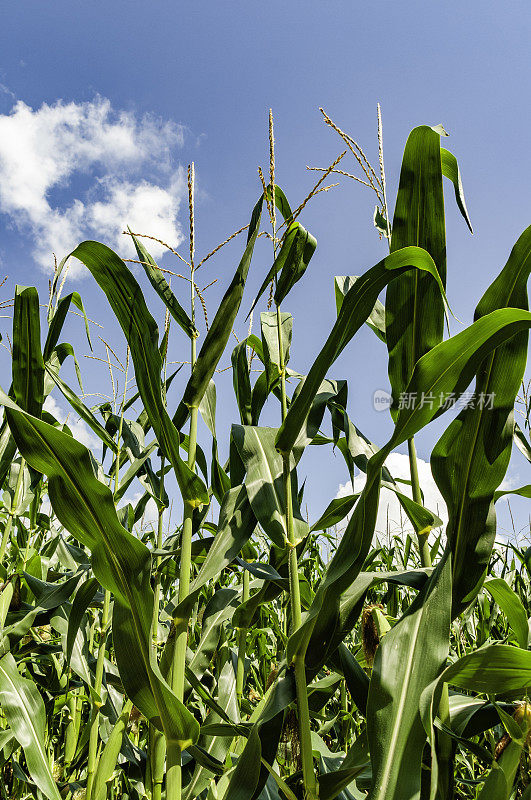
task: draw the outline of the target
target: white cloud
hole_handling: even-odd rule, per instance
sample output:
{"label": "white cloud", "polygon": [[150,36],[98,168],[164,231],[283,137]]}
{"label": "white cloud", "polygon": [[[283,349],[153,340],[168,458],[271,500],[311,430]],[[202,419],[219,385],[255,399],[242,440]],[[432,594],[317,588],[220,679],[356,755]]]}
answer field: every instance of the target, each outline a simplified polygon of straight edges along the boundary
{"label": "white cloud", "polygon": [[[394,492],[384,488],[380,492],[380,500],[376,525],[375,529],[376,533],[385,535],[389,524],[391,534],[398,533],[403,530],[411,533],[412,527],[399,502]],[[433,478],[429,462],[417,458],[420,485],[424,495],[424,504],[426,508],[438,515],[445,525],[448,520],[447,510],[443,499]],[[394,452],[386,459],[386,465],[394,479],[410,480],[408,455]],[[358,492],[363,488],[366,478],[365,474],[361,473],[354,478],[354,491]],[[353,493],[351,481],[340,486],[336,496],[340,497]],[[399,484],[399,490],[404,494],[412,496],[411,487],[406,484]]]}
{"label": "white cloud", "polygon": [[[35,244],[34,255],[40,266],[49,269],[52,265],[52,250],[60,258],[85,237],[101,238],[124,253],[131,252],[131,244],[119,233],[128,224],[177,246],[183,240],[177,217],[183,189],[183,175],[172,167],[172,151],[183,143],[183,127],[148,116],[140,117],[131,112],[115,111],[107,99],[98,97],[90,102],[80,103],[59,101],[33,109],[21,101],[16,102],[9,114],[0,115],[0,209],[18,229],[30,232]],[[151,249],[156,258],[162,250],[156,245]]]}
{"label": "white cloud", "polygon": [[[175,228],[175,220],[179,211],[180,200],[185,184],[183,171],[179,170],[173,177],[170,186],[166,189],[145,181],[135,184],[129,181],[121,181],[109,179],[102,182],[106,189],[106,199],[94,202],[87,211],[87,218],[92,229],[98,232],[105,242],[123,252],[126,247],[122,233],[125,219],[133,232],[149,232],[156,231],[156,237],[164,241],[175,243],[177,238],[181,239]],[[165,249],[156,242],[148,241],[149,252],[157,259]],[[150,220],[147,228],[146,220]]]}
{"label": "white cloud", "polygon": [[83,444],[89,449],[94,450],[101,448],[101,443],[99,439],[81,419],[71,411],[65,411],[59,404],[54,397],[49,394],[45,401],[44,408],[57,419],[58,422],[62,424],[66,423],[72,434],[75,439]]}

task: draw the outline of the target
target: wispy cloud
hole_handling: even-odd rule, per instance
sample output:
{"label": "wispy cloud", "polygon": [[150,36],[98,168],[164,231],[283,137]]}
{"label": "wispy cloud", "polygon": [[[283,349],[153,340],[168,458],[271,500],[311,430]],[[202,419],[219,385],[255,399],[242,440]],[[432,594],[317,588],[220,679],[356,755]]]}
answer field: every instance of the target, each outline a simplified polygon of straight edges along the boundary
{"label": "wispy cloud", "polygon": [[[52,250],[60,259],[84,238],[100,238],[123,254],[131,251],[131,243],[120,234],[126,224],[176,245],[183,239],[177,215],[184,190],[183,171],[174,165],[172,155],[183,143],[183,127],[157,118],[113,109],[109,99],[98,97],[92,101],[81,103],[59,101],[33,109],[22,101],[16,102],[10,113],[0,116],[0,211],[23,233],[29,232],[34,242],[34,257],[43,268],[50,269],[53,263]],[[163,252],[161,246],[150,242],[150,249],[156,258]]]}

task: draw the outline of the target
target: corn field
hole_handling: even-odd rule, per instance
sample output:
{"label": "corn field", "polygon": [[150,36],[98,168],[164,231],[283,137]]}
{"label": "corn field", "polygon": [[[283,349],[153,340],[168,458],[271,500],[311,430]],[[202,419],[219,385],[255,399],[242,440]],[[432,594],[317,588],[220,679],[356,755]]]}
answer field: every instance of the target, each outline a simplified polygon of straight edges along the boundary
{"label": "corn field", "polygon": [[[86,240],[56,266],[46,305],[35,287],[16,286],[10,336],[12,375],[3,379],[0,438],[1,528],[0,795],[5,800],[28,798],[106,800],[422,800],[531,798],[531,650],[531,546],[497,536],[496,509],[514,446],[531,462],[529,395],[525,387],[529,327],[527,284],[531,268],[531,226],[524,230],[494,280],[455,335],[448,334],[458,278],[447,263],[443,189],[471,229],[457,159],[443,146],[443,128],[414,127],[405,146],[393,213],[388,206],[380,112],[378,108],[378,162],[374,168],[359,145],[324,113],[325,122],[346,149],[293,206],[277,183],[272,115],[269,127],[269,168],[257,181],[258,199],[239,238],[247,238],[234,273],[222,276],[224,296],[214,314],[207,306],[198,270],[224,246],[200,259],[195,253],[194,167],[188,168],[189,248],[172,256],[186,280],[180,283],[157,265],[149,252],[149,237],[128,229],[138,257],[130,264],[103,243]],[[374,265],[359,264],[351,251],[347,262],[358,275],[337,275],[327,294],[310,268],[317,241],[302,223],[308,203],[322,203],[334,179],[362,183],[376,195]],[[124,334],[118,354],[106,344],[113,396],[88,404],[75,351],[62,337],[65,322],[74,310],[92,348],[93,328],[79,293],[64,289],[70,257],[81,261],[101,294]],[[371,442],[352,419],[349,401],[363,375],[335,378],[335,362],[344,351],[356,352],[356,333],[367,324],[379,340],[382,382],[391,384],[389,441]],[[325,341],[311,342],[315,357],[305,376],[289,358],[298,331],[288,306],[299,281],[314,281],[320,305],[336,306],[337,317]],[[346,481],[364,475],[362,489],[331,500],[316,520],[306,518],[304,456],[310,447],[318,447],[320,470],[340,458]],[[448,425],[431,451],[430,467],[447,509],[447,524],[424,504],[414,436],[444,414]],[[88,450],[44,402],[54,391],[100,441]],[[396,495],[408,524],[384,537],[375,531],[382,488]],[[272,266],[259,275],[255,299],[244,293],[259,236]],[[407,446],[410,474],[407,482],[393,478],[385,461],[398,447]],[[216,402],[239,409],[230,429],[216,429]],[[231,368],[234,398],[215,394],[218,375]],[[80,386],[64,381],[63,365],[75,364]],[[530,499],[530,484],[508,493]],[[235,345],[234,330],[247,331]]]}

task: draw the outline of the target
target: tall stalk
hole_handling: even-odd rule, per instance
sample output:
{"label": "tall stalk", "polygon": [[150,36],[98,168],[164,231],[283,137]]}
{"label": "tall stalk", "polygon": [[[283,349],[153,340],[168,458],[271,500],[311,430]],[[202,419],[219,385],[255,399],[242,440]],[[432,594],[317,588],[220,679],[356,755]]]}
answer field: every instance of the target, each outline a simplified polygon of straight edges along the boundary
{"label": "tall stalk", "polygon": [[[183,702],[184,694],[186,655],[188,640],[188,618],[173,617],[175,639],[172,668],[172,688],[179,700]],[[181,556],[179,572],[178,600],[179,604],[186,599],[189,593],[192,558],[192,540],[193,506],[185,500],[181,544]],[[182,795],[182,777],[181,752],[177,743],[169,742],[167,750],[167,774],[166,778],[167,790],[166,794],[167,800],[180,800]],[[194,238],[194,163],[188,167],[188,182],[190,225],[190,274],[191,296],[191,320],[195,325]],[[190,408],[190,421],[188,455],[187,463],[190,469],[194,471],[197,441],[198,407]],[[196,337],[191,337],[191,371],[193,371],[196,361]]]}
{"label": "tall stalk", "polygon": [[[408,451],[412,490],[412,499],[421,506],[423,503],[418,473],[418,468],[414,438],[412,437],[408,442]],[[431,567],[432,563],[431,554],[428,542],[429,531],[425,532],[417,532],[417,537],[421,563],[422,567]]]}
{"label": "tall stalk", "polygon": [[[101,704],[100,700],[93,702],[90,725],[88,756],[87,779],[86,800],[92,800],[92,790],[98,759],[99,731],[99,721]],[[103,678],[107,632],[109,620],[110,599],[111,595],[110,590],[105,590],[103,607],[100,624],[100,637],[94,684],[95,694],[100,698],[103,682]]]}
{"label": "tall stalk", "polygon": [[[90,727],[88,757],[86,800],[92,800],[92,792],[95,773],[99,757],[99,722],[101,702],[97,700],[93,705],[91,714]],[[96,667],[94,687],[96,695],[100,697],[103,683],[103,676],[107,635],[110,619],[109,613],[110,609],[111,592],[105,588],[104,595],[104,601],[100,624],[100,632],[99,647]],[[124,374],[124,388],[120,412],[119,426],[116,437],[116,450],[114,468],[114,474],[110,479],[110,486],[114,478],[114,488],[113,497],[116,496],[119,486],[119,476],[121,449],[120,445],[122,437],[125,401],[127,389],[127,385],[129,361],[129,348],[127,348],[126,363]],[[106,344],[108,363],[113,388],[115,407],[116,411],[116,391],[109,354]]]}
{"label": "tall stalk", "polygon": [[[309,708],[304,656],[295,655],[293,666],[295,678],[304,792],[306,800],[318,800],[318,785],[314,769]],[[290,454],[283,455],[283,474],[286,503],[285,517],[289,552],[289,587],[291,610],[292,633],[302,624],[302,611],[296,545],[293,518],[293,505],[290,460]],[[271,109],[269,115],[270,166],[270,196],[268,207],[272,225],[273,255],[276,259],[276,246],[275,163],[273,117]],[[278,341],[281,396],[281,418],[283,423],[287,415],[286,372],[283,349],[282,322],[280,306],[276,304],[277,335]]]}
{"label": "tall stalk", "polygon": [[[247,637],[248,628],[240,628],[238,635],[238,648],[236,678],[236,693],[238,706],[241,713],[241,707],[244,685]],[[242,603],[244,603],[250,598],[250,575],[248,570],[244,569],[242,577]],[[249,337],[252,333],[253,317],[253,311],[251,310],[248,335]],[[248,368],[251,369],[252,353],[249,347],[248,360]]]}
{"label": "tall stalk", "polygon": [[[166,752],[166,742],[163,734],[150,723],[148,736],[149,740],[148,762],[149,766],[148,773],[152,800],[161,800]],[[159,609],[161,589],[159,569],[162,557],[158,556],[156,560],[156,569],[154,591],[154,598],[152,630],[154,646],[157,647],[158,635]],[[163,504],[164,492],[164,478],[165,460],[162,456],[161,463],[160,491],[159,496],[157,530],[156,546],[159,551],[162,547],[163,539],[163,522],[164,508]]]}
{"label": "tall stalk", "polygon": [[[238,650],[237,661],[236,684],[236,693],[238,706],[241,712],[241,706],[244,686],[245,666],[247,639],[247,628],[240,628],[238,635]],[[250,576],[248,570],[244,568],[242,580],[242,603],[244,603],[250,598]]]}
{"label": "tall stalk", "polygon": [[74,689],[70,691],[67,704],[68,712],[68,722],[66,730],[65,738],[64,757],[65,779],[70,777],[71,765],[75,755],[79,735],[81,720],[81,703],[78,689]]}
{"label": "tall stalk", "polygon": [[[318,800],[318,785],[314,769],[309,708],[304,656],[295,655],[293,665],[296,688],[303,780],[305,796],[306,800]],[[289,454],[283,457],[283,474],[286,499],[286,523],[289,552],[289,589],[290,593],[292,632],[299,628],[302,623],[302,611],[296,545],[293,520],[293,506],[290,458]],[[285,368],[283,350],[280,309],[277,305],[277,329],[278,335],[281,389],[282,421],[284,421],[287,411],[287,403],[285,381]]]}

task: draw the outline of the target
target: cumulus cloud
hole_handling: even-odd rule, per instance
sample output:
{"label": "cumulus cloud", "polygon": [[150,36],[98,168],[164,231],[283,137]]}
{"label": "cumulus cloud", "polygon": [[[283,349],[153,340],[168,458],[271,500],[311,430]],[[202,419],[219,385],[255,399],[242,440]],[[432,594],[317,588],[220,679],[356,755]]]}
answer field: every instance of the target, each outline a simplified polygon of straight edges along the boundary
{"label": "cumulus cloud", "polygon": [[[99,232],[104,241],[124,251],[124,238],[122,234],[125,219],[133,232],[149,232],[156,231],[157,238],[167,242],[181,241],[182,236],[176,231],[175,222],[179,208],[180,200],[185,184],[183,171],[178,169],[167,188],[152,184],[144,180],[138,183],[108,179],[101,182],[105,187],[105,199],[93,203],[87,210],[87,219],[91,228]],[[162,253],[163,247],[157,243],[149,241],[149,251],[157,256]]]}
{"label": "cumulus cloud", "polygon": [[[381,535],[386,535],[388,526],[391,534],[398,533],[402,530],[412,533],[412,527],[399,502],[393,491],[383,488],[380,495],[380,501],[375,531]],[[448,520],[447,510],[443,499],[433,478],[429,462],[417,458],[420,485],[424,495],[424,504],[426,508],[438,515],[445,525]],[[409,461],[407,454],[391,453],[386,461],[386,465],[395,480],[399,479],[410,480]],[[354,478],[354,491],[350,481],[340,486],[336,497],[341,497],[361,490],[365,484],[366,476],[361,472]],[[412,496],[411,487],[406,484],[399,484],[400,491],[410,497]]]}
{"label": "cumulus cloud", "polygon": [[[16,102],[9,114],[0,115],[0,210],[16,228],[31,235],[34,242],[34,258],[44,268],[51,268],[53,250],[60,259],[85,237],[100,237],[123,253],[130,252],[131,245],[121,232],[126,224],[176,245],[183,239],[177,216],[184,186],[182,171],[172,166],[172,152],[183,143],[183,127],[149,116],[140,117],[131,112],[115,111],[108,99],[97,97],[93,101],[81,103],[59,101],[34,109],[21,101]],[[161,245],[150,242],[150,249],[156,258],[162,253]]]}

